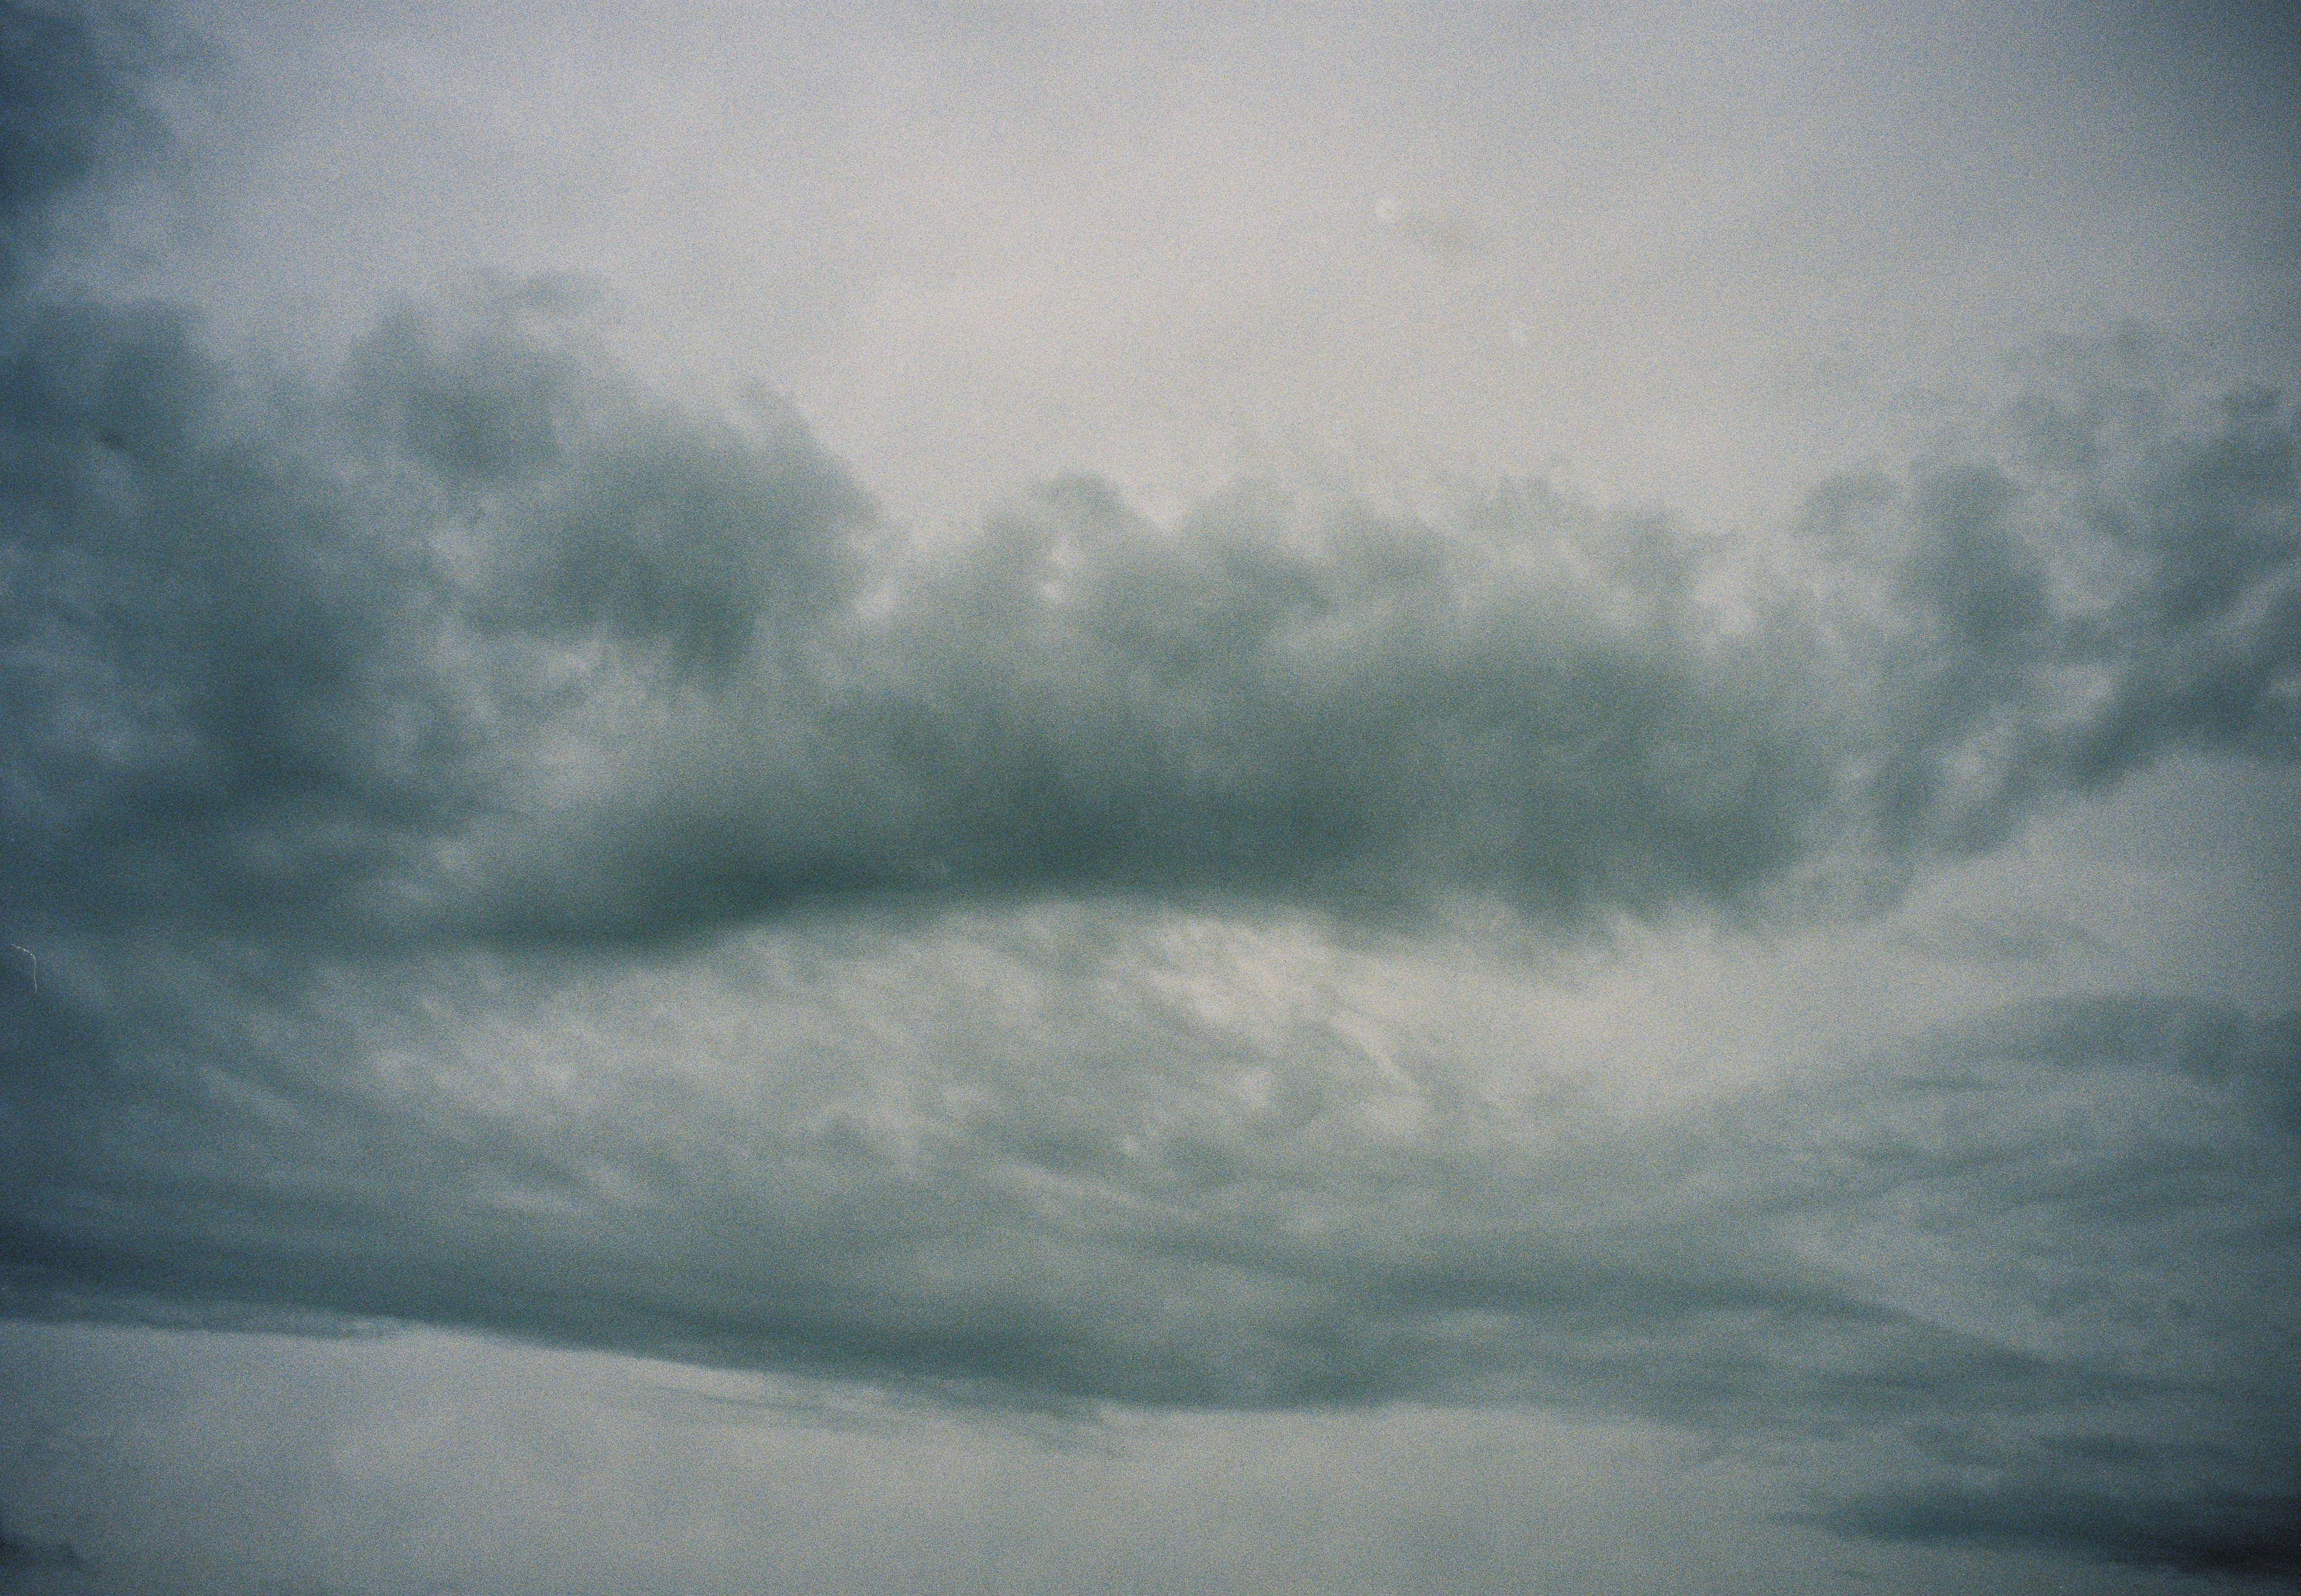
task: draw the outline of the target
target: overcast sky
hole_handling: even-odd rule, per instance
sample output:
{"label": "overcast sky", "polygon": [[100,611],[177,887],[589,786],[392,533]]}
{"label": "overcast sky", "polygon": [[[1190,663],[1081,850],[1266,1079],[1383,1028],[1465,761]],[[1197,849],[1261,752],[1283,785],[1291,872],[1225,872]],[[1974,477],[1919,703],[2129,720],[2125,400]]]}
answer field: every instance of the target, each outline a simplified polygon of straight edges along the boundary
{"label": "overcast sky", "polygon": [[0,1586],[48,1593],[2202,1591],[2301,1584],[2301,29],[2280,7],[749,8],[223,4],[0,13]]}

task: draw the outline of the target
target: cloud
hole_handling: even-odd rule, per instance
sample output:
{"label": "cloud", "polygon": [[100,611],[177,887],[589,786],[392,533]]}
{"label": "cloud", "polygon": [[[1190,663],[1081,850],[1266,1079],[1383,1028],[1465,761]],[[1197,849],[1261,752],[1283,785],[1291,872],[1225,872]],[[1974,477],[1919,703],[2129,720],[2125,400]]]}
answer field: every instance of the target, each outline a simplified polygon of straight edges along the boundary
{"label": "cloud", "polygon": [[1599,513],[1538,487],[1507,488],[1442,526],[1243,489],[1159,528],[1091,480],[1053,484],[955,545],[904,546],[873,521],[867,497],[770,400],[737,417],[693,416],[640,391],[586,342],[567,288],[549,281],[475,289],[463,304],[389,318],[329,383],[253,385],[165,308],[30,305],[9,345],[8,804],[17,896],[77,921],[172,913],[238,927],[324,908],[341,935],[591,940],[681,935],[807,903],[1025,891],[1221,894],[1418,913],[1464,895],[1565,925],[1687,907],[1736,916],[1890,894],[1923,861],[1989,846],[2046,794],[2097,786],[2172,748],[2290,756],[2297,633],[2291,417],[2244,397],[2190,427],[2166,418],[2121,447],[2146,459],[2067,486],[2017,483],[1998,465],[1924,473],[1854,534],[1841,527],[1786,567],[1645,516]]}
{"label": "cloud", "polygon": [[[2293,416],[2273,394],[2243,391],[2198,411],[2076,380],[2018,409],[2000,459],[1921,464],[1906,483],[1870,477],[1818,489],[1803,545],[1777,556],[1519,483],[1435,523],[1245,486],[1161,527],[1085,478],[1027,494],[964,540],[905,544],[781,405],[701,415],[642,389],[587,336],[582,288],[550,279],[488,285],[385,317],[331,376],[236,367],[178,310],[20,295],[7,312],[5,700],[8,889],[35,925],[183,920],[236,930],[323,923],[332,937],[615,940],[685,936],[801,904],[1041,892],[1246,895],[1368,912],[1485,897],[1568,926],[1684,907],[1735,915],[1876,900],[1927,860],[1992,845],[2046,794],[2098,786],[2173,748],[2291,757],[2301,654]],[[67,19],[18,19],[35,106],[10,134],[29,217],[149,121],[127,76]]]}
{"label": "cloud", "polygon": [[[1430,914],[1467,897],[1567,928],[1684,910],[1756,918],[1877,902],[1929,861],[1988,846],[2046,794],[2096,786],[2171,748],[2292,756],[2297,626],[2293,418],[2272,397],[2240,393],[2199,413],[2078,380],[2019,410],[2002,457],[1824,485],[1786,554],[1509,484],[1441,524],[1247,485],[1159,526],[1088,478],[1025,495],[963,539],[904,540],[775,401],[703,415],[643,389],[587,332],[589,288],[549,279],[486,284],[385,317],[328,376],[234,365],[181,311],[20,289],[8,302],[0,408],[7,547],[0,783],[12,936],[72,955],[40,993],[13,991],[12,1123],[71,1163],[124,1104],[188,1132],[244,1085],[256,1096],[225,1117],[313,1207],[325,1291],[267,1239],[276,1214],[218,1171],[208,1241],[19,1218],[29,1279],[457,1318],[567,1216],[618,1216],[553,1130],[506,1121],[498,1193],[374,1091],[384,1057],[441,1057],[470,1044],[365,987],[395,968],[463,1024],[485,1024],[496,979],[548,1007],[565,973],[520,950],[686,948],[801,909],[933,911],[1006,897],[1303,904],[1351,915]],[[1393,1158],[1378,1138],[1301,1157],[1218,1118],[1161,1141],[1156,1190],[1259,1194],[1228,1224],[1187,1224],[1136,1262],[1142,1296],[1085,1323],[1001,1236],[1071,1182],[1135,1178],[1112,1124],[1187,1111],[1186,1031],[1079,1011],[1081,1096],[1030,1091],[949,1126],[961,1174],[925,1202],[858,1121],[836,1116],[734,1158],[723,1221],[786,1237],[805,1287],[730,1332],[726,1349],[1152,1401],[1343,1400],[1462,1381],[1560,1301],[1623,1299],[1754,1338],[1780,1291],[1834,1337],[1909,1336],[1828,1284],[1746,1277],[1642,1233],[1620,1254],[1559,1256],[1548,1233],[1449,1230],[1475,1203],[1432,1166],[1429,1220],[1330,1280],[1292,1224],[1380,1228],[1369,1212],[1291,1213],[1332,1158]],[[37,113],[10,123],[20,240],[109,146],[151,138],[134,71],[68,17],[14,21]],[[536,1283],[512,1315],[537,1330],[637,1343],[702,1308],[678,1271],[623,1305]],[[323,1124],[352,1146],[385,1126],[406,1182],[387,1199],[301,1164]],[[908,1239],[866,1267],[827,1262],[804,1192],[826,1172],[841,1224]],[[1224,1270],[1286,1282],[1217,1349],[1195,1341]],[[1471,1116],[1463,1181],[1560,1180]],[[638,1197],[618,1253],[644,1276],[663,1242]],[[946,1274],[983,1298],[982,1326],[922,1308]],[[167,1187],[213,1162],[170,1133],[151,1178]],[[563,1267],[591,1279],[593,1242],[570,1233]],[[1343,1090],[1311,1073],[1288,1087],[1300,1106]],[[113,1082],[81,1103],[65,1078]]]}
{"label": "cloud", "polygon": [[18,1537],[0,1529],[0,1569],[76,1569],[84,1566],[73,1545],[67,1542],[43,1542]]}
{"label": "cloud", "polygon": [[1943,1419],[2155,1400],[2172,1380],[2229,1383],[2277,1349],[2288,1310],[2292,1024],[2192,1006],[2012,1010],[1987,1029],[1720,1110],[1621,1124],[1560,1082],[1494,1097],[1527,1064],[1236,990],[1219,973],[1289,945],[1167,946],[1092,918],[983,922],[967,930],[742,937],[671,965],[436,957],[284,973],[277,960],[155,962],[119,979],[103,1037],[67,1030],[64,1001],[16,994],[8,1258],[17,1302],[280,1303],[326,1314],[410,1317],[711,1361],[868,1375],[998,1402],[1246,1406],[1532,1397],[1735,1428],[1891,1422],[1917,1391]]}
{"label": "cloud", "polygon": [[[933,1403],[1084,1417],[1103,1407],[1260,1409],[1501,1401],[1669,1424],[1762,1456],[1853,1452],[1810,1480],[1819,1523],[1862,1535],[1962,1537],[2148,1560],[2222,1512],[2232,1537],[2292,1492],[2288,1381],[2298,1214],[2292,1102],[2301,1020],[2171,999],[2030,1002],[1768,1089],[1625,1119],[1502,1038],[1374,1007],[1383,987],[1302,930],[1067,911],[746,933],[668,958],[431,955],[297,967],[243,954],[115,965],[100,1034],[68,1001],[11,989],[4,1291],[9,1312],[235,1325],[408,1320],[726,1366],[857,1378]],[[2169,1504],[2113,1541],[2079,1544],[2089,1501]]]}
{"label": "cloud", "polygon": [[56,213],[99,179],[149,161],[167,142],[166,126],[139,90],[144,79],[170,60],[147,13],[126,7],[101,16],[11,4],[0,9],[0,98],[8,107],[0,134],[0,293],[13,290],[54,238]]}
{"label": "cloud", "polygon": [[1946,959],[1979,964],[2004,963],[2046,964],[2074,952],[2098,951],[2104,948],[2102,939],[2078,924],[2048,917],[2014,913],[1987,922],[1964,915],[1950,913],[1937,916],[1932,923],[1908,929],[1903,938],[1911,946]]}
{"label": "cloud", "polygon": [[[13,1312],[219,1322],[414,1320],[715,1363],[866,1377],[949,1400],[1057,1411],[1528,1400],[1754,1437],[1875,1433],[1929,1463],[2054,1483],[2025,1503],[1959,1483],[1823,1508],[1862,1533],[2021,1538],[2196,1567],[2099,1530],[2088,1491],[2168,1502],[2159,1546],[2238,1545],[2293,1490],[2275,1457],[2191,1443],[2290,1414],[2249,1372],[2290,1354],[2296,1070],[2293,1016],[2128,999],[2025,1007],[1725,1107],[1621,1121],[1503,1047],[1404,1038],[1321,973],[1322,926],[1427,926],[1472,904],[1564,934],[1683,914],[1761,926],[1879,907],[1932,865],[1998,845],[2025,815],[2180,751],[2290,761],[2301,687],[2301,554],[2291,407],[2249,389],[2198,403],[2075,367],[1954,454],[1819,487],[1794,538],[1729,539],[1519,482],[1427,519],[1247,483],[1161,525],[1088,477],[1021,494],[964,538],[907,538],[777,400],[716,414],[655,394],[606,355],[582,283],[483,280],[382,317],[336,371],[299,373],[219,354],[187,312],[54,291],[37,271],[76,185],[156,135],[124,62],[71,19],[12,13],[7,277],[0,331],[0,870],[11,940],[40,952],[40,986],[0,970],[0,1304]],[[2078,1442],[2147,1425],[2128,1461],[2054,1473],[1999,1425]]]}
{"label": "cloud", "polygon": [[2138,1500],[2130,1492],[2074,1492],[2056,1479],[2016,1478],[1987,1491],[1944,1488],[1876,1493],[1834,1505],[1819,1520],[1835,1529],[1874,1539],[1932,1542],[1962,1542],[2069,1550],[2102,1560],[2194,1575],[2258,1578],[2288,1583],[2301,1579],[2301,1497],[2292,1494],[2237,1494]]}

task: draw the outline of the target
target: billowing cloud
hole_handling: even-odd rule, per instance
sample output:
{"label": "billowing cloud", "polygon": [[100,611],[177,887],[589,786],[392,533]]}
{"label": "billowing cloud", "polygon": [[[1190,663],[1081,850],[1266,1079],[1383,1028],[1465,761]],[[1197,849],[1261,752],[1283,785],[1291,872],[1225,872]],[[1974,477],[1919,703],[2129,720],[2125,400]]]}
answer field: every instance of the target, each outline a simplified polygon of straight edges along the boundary
{"label": "billowing cloud", "polygon": [[[1210,893],[1373,907],[1478,895],[1567,923],[1687,904],[1735,913],[1889,891],[1918,861],[1993,843],[2043,794],[2100,784],[2173,747],[2291,757],[2301,698],[2301,554],[2292,414],[2273,394],[2241,392],[2192,413],[2154,394],[2079,382],[2017,410],[2002,458],[1921,464],[1907,482],[1849,479],[1816,491],[1803,542],[1778,551],[1697,537],[1659,515],[1599,512],[1535,485],[1507,486],[1437,525],[1246,487],[1159,527],[1092,480],[1049,486],[957,543],[904,544],[874,522],[867,496],[770,399],[741,416],[699,416],[641,390],[584,338],[580,289],[545,280],[390,316],[327,379],[234,367],[170,308],[24,297],[10,309],[6,359],[8,887],[36,920],[325,925],[331,936],[605,939],[683,934],[807,903],[1008,891]],[[25,52],[98,129],[137,120],[61,22]],[[26,214],[88,160],[31,150]]]}
{"label": "billowing cloud", "polygon": [[742,417],[696,417],[641,392],[584,343],[565,286],[536,282],[390,319],[325,383],[235,371],[165,308],[30,304],[15,317],[9,355],[9,876],[19,900],[79,923],[174,914],[239,930],[319,913],[335,936],[604,939],[683,934],[808,903],[1021,891],[1205,893],[1417,908],[1468,895],[1565,923],[1686,905],[1737,914],[1872,898],[1924,860],[1991,844],[2043,795],[2102,784],[2171,747],[2291,756],[2297,636],[2293,419],[2268,396],[2239,396],[2186,418],[2128,396],[2128,414],[2054,415],[2083,436],[2084,467],[2015,476],[2016,462],[1923,467],[1909,484],[1836,484],[1818,494],[1809,542],[1779,554],[1696,538],[1656,516],[1599,513],[1536,486],[1509,487],[1441,525],[1243,489],[1160,528],[1089,480],[1042,489],[958,544],[904,545],[871,522],[867,497],[769,400]]}

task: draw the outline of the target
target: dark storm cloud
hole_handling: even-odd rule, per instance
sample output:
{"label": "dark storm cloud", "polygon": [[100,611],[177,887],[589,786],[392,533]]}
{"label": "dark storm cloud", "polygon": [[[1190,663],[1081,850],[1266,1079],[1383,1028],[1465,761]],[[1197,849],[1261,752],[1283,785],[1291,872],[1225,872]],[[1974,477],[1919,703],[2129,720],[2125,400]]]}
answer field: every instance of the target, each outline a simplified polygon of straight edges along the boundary
{"label": "dark storm cloud", "polygon": [[[413,315],[379,329],[339,389],[258,397],[197,347],[183,320],[164,309],[35,305],[16,319],[5,359],[10,569],[7,806],[17,843],[7,865],[17,901],[81,921],[184,916],[244,927],[327,907],[365,927],[436,918],[447,843],[511,812],[577,709],[660,720],[689,689],[709,701],[757,629],[821,605],[841,523],[862,501],[801,439],[690,422],[598,382],[578,359],[506,325],[553,312],[551,286],[532,284],[477,306],[454,347],[419,357]],[[585,649],[644,654],[644,671],[606,670]],[[759,667],[745,707],[774,713]],[[639,807],[636,775],[618,784],[609,802]]]}
{"label": "dark storm cloud", "polygon": [[141,8],[122,7],[102,17],[13,4],[0,7],[0,291],[11,290],[51,235],[55,209],[96,178],[147,157],[165,142],[165,126],[138,89],[140,76],[164,59],[154,30]]}
{"label": "dark storm cloud", "polygon": [[19,1538],[0,1526],[0,1569],[77,1569],[83,1566],[77,1551],[69,1542],[52,1542]]}
{"label": "dark storm cloud", "polygon": [[2297,631],[2292,419],[2275,401],[2245,395],[2206,418],[2094,425],[2113,458],[2083,476],[2021,483],[2000,464],[1932,469],[1817,539],[1818,578],[1696,539],[1657,518],[1598,514],[1537,488],[1508,489],[1443,528],[1243,489],[1161,529],[1086,480],[1046,489],[958,546],[900,549],[872,526],[866,499],[777,407],[707,421],[640,395],[584,343],[569,290],[542,282],[388,320],[325,386],[223,366],[163,307],[21,306],[6,353],[10,882],[33,915],[80,923],[180,915],[239,931],[326,908],[332,936],[608,939],[682,934],[809,901],[1025,890],[1249,893],[1337,905],[1422,907],[1468,893],[1560,923],[1693,903],[1735,915],[1890,892],[1918,862],[1990,844],[2046,793],[2098,785],[2171,748],[2292,753]]}
{"label": "dark storm cloud", "polygon": [[[1649,515],[1600,513],[1536,486],[1508,487],[1442,526],[1246,488],[1159,528],[1086,479],[1042,489],[959,543],[905,548],[874,523],[867,498],[775,404],[706,418],[641,392],[586,338],[582,289],[541,280],[389,315],[323,380],[223,362],[172,308],[18,297],[0,349],[7,554],[4,807],[8,889],[21,928],[179,920],[265,936],[607,940],[682,935],[806,902],[1011,890],[1208,892],[1418,908],[1467,893],[1567,924],[1691,903],[1729,914],[1874,898],[1928,857],[1987,846],[2047,792],[2099,785],[2174,747],[2292,756],[2301,653],[2292,414],[2272,394],[2243,392],[2203,413],[2082,377],[2016,411],[2003,455],[1826,486],[1813,497],[1804,546],[1770,562]],[[103,147],[148,136],[131,79],[69,20],[19,17],[13,69],[38,92],[10,127],[20,241]]]}
{"label": "dark storm cloud", "polygon": [[2159,1498],[2123,1490],[2073,1490],[2059,1479],[2016,1476],[1986,1491],[1947,1486],[1870,1494],[1834,1506],[1820,1516],[1820,1522],[1842,1532],[1879,1540],[1968,1543],[2068,1550],[2101,1560],[2196,1575],[2256,1578],[2290,1585],[2301,1577],[2301,1494],[2240,1493]]}

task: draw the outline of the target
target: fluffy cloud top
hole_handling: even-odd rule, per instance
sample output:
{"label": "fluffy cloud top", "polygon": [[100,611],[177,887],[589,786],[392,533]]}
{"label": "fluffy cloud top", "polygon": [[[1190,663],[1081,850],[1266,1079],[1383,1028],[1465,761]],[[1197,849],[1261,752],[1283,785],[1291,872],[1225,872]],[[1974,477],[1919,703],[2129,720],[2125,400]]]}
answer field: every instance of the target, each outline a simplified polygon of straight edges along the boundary
{"label": "fluffy cloud top", "polygon": [[2005,457],[1826,485],[1797,546],[1765,551],[1515,486],[1437,526],[1243,488],[1167,528],[1149,524],[1092,480],[1056,483],[956,543],[903,544],[872,521],[867,497],[770,400],[741,417],[698,417],[637,390],[584,342],[566,287],[540,282],[390,319],[327,381],[230,368],[164,307],[21,302],[7,339],[7,807],[12,895],[65,924],[176,916],[234,932],[324,923],[326,937],[607,940],[679,935],[806,903],[1020,891],[1242,894],[1364,908],[1484,896],[1560,923],[1687,905],[1737,914],[1870,898],[1926,859],[1990,844],[2043,795],[2102,784],[2171,747],[2291,757],[2297,698],[2293,420],[2272,395],[2238,395],[2188,415],[2144,392],[2092,391],[2026,414]]}
{"label": "fluffy cloud top", "polygon": [[[234,367],[178,312],[19,293],[4,342],[7,565],[4,806],[9,894],[44,929],[170,918],[274,936],[599,940],[675,936],[809,902],[1025,890],[1246,894],[1368,908],[1481,895],[1562,922],[1691,904],[1731,913],[1875,896],[1926,857],[1987,845],[2043,794],[2104,783],[2171,747],[2292,757],[2301,688],[2294,418],[2276,395],[2243,392],[2198,408],[2083,377],[2017,411],[1994,453],[1817,489],[1803,542],[1762,550],[1514,485],[1440,525],[1246,487],[1160,528],[1090,480],[1053,484],[958,543],[905,544],[874,523],[867,497],[772,399],[739,416],[699,416],[640,390],[585,339],[580,290],[538,280],[389,317],[328,378]],[[89,38],[46,16],[16,22],[31,115],[12,127],[11,250],[21,255],[100,149],[142,136],[149,120]]]}

